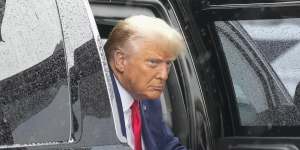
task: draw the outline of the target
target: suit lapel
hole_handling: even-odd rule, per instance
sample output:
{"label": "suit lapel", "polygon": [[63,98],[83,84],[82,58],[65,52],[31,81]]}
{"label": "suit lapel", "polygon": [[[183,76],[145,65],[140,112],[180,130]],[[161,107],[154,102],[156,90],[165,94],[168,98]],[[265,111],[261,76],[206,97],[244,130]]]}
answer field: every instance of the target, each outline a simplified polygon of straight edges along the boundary
{"label": "suit lapel", "polygon": [[148,100],[142,100],[140,106],[141,110],[142,126],[142,139],[143,137],[144,145],[146,150],[158,150],[157,143],[157,138],[156,140],[153,136],[153,132],[151,131],[155,130],[156,126],[153,126],[152,121],[154,121],[151,115],[155,115],[157,114],[152,114],[151,111],[152,107],[151,106],[153,102],[154,101]]}
{"label": "suit lapel", "polygon": [[115,94],[116,101],[118,110],[119,117],[121,126],[122,135],[126,137],[127,137],[126,132],[124,117],[123,109],[121,100],[117,85],[116,86],[116,82],[113,74],[111,71],[111,77],[114,90]]}

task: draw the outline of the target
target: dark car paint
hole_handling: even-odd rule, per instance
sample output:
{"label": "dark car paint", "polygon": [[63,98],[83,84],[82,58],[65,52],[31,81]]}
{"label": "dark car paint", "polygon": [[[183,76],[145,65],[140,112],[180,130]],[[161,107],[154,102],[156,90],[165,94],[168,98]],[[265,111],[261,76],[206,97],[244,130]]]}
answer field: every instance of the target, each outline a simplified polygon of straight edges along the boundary
{"label": "dark car paint", "polygon": [[[207,52],[201,43],[203,43],[199,30],[192,21],[186,20],[184,16],[189,15],[193,20],[192,14],[184,7],[185,5],[179,1],[171,4],[167,1],[163,1],[161,4],[148,2],[139,1],[136,3],[132,2],[131,5],[136,5],[141,4],[152,5],[152,7],[161,9],[163,3],[164,8],[168,8],[167,11],[171,17],[171,19],[174,23],[177,22],[177,16],[180,21],[181,27],[177,24],[177,28],[182,28],[187,35],[186,38],[192,40],[187,40],[190,48],[190,54],[178,59],[175,64],[176,71],[181,84],[182,95],[184,96],[185,104],[189,118],[190,130],[188,147],[195,149],[205,148],[212,149],[213,143],[210,130],[210,124],[219,126],[220,119],[211,119],[209,122],[207,114],[209,114],[210,118],[214,118],[220,114],[217,103],[213,101],[207,101],[217,109],[208,109],[212,112],[205,112],[206,110],[205,105],[201,91],[198,80],[200,80],[205,88],[204,94],[209,97],[215,97],[216,92],[214,85],[217,83],[211,84],[210,82],[215,80],[205,80],[203,77],[199,79],[195,70],[194,63],[190,55],[193,55],[196,63],[201,65],[198,70],[206,74],[207,77],[214,79],[214,71],[213,67],[208,67],[214,64],[213,63],[210,52]],[[81,78],[85,77],[86,73],[93,72],[84,70],[91,70],[90,68],[80,69],[81,63],[83,66],[90,67],[90,65],[85,64],[80,61],[76,61],[77,55],[75,55],[75,66],[69,69],[71,89],[71,99],[73,110],[84,109],[78,112],[72,112],[73,120],[73,137],[75,141],[79,140],[77,144],[61,144],[58,149],[65,148],[79,148],[83,146],[87,149],[93,145],[97,145],[96,139],[91,139],[83,137],[76,137],[76,134],[80,135],[82,131],[82,121],[85,115],[87,115],[86,111],[98,105],[87,105],[83,102],[80,102],[83,108],[76,108],[75,103],[79,101],[78,95],[77,91],[81,91],[81,86],[84,90],[86,87],[79,84]],[[96,51],[95,44],[92,39],[87,45],[93,45],[94,48],[90,48],[86,50],[87,56],[83,53],[78,55],[86,56],[84,57],[80,56],[78,60],[89,60],[89,57],[98,56],[94,54],[88,54]],[[96,111],[98,109],[91,109],[94,110],[90,115],[98,116],[102,113]],[[57,146],[42,146],[41,148],[54,148]],[[220,126],[212,129],[215,130],[221,130]],[[176,14],[173,12],[172,5],[175,9]],[[84,43],[83,49],[90,46],[85,46]],[[200,60],[196,58],[206,58]],[[118,4],[122,4],[122,2],[117,2]],[[95,65],[100,63],[97,61],[99,63],[92,63]],[[199,52],[197,49],[203,50]],[[90,59],[94,61],[98,59]],[[211,91],[215,91],[212,94]],[[32,149],[29,146],[28,149]],[[94,86],[87,86],[92,87]]]}
{"label": "dark car paint", "polygon": [[[297,11],[298,6],[268,7],[270,6],[256,7],[242,5],[230,8],[216,4],[231,4],[237,1],[199,1],[195,0],[185,1],[175,0],[170,2],[165,0],[160,3],[151,3],[151,1],[105,1],[109,4],[132,5],[140,6],[141,5],[154,7],[160,12],[163,6],[167,13],[162,13],[162,15],[168,14],[170,18],[170,22],[175,24],[177,28],[182,29],[188,44],[188,55],[179,58],[174,64],[174,75],[176,75],[180,85],[173,86],[169,86],[171,91],[181,91],[188,118],[188,123],[190,128],[187,146],[192,149],[264,149],[298,149],[295,145],[290,143],[299,143],[299,140],[292,138],[283,138],[267,139],[256,137],[251,138],[243,137],[228,137],[224,138],[224,132],[234,135],[235,130],[232,111],[237,109],[225,99],[230,99],[234,97],[232,82],[226,65],[224,65],[224,54],[218,52],[220,45],[214,38],[216,34],[216,28],[211,22],[217,20],[226,20],[268,18],[280,18],[285,15],[298,17],[300,13],[287,11],[286,7]],[[26,149],[109,149],[120,149],[121,145],[113,146],[117,143],[114,130],[94,136],[90,136],[96,131],[102,132],[103,128],[98,125],[91,122],[83,122],[84,118],[91,116],[99,119],[103,118],[107,118],[111,121],[109,126],[113,126],[111,115],[111,108],[107,101],[97,101],[98,96],[108,100],[107,90],[99,85],[105,85],[104,78],[100,70],[102,70],[97,48],[94,37],[87,42],[83,44],[75,50],[74,62],[74,66],[68,69],[70,78],[71,94],[72,114],[73,118],[72,137],[75,141],[74,143],[23,148]],[[99,143],[102,139],[103,134],[112,135],[105,140],[111,142],[112,146],[103,147]],[[104,3],[104,1],[90,0],[91,4],[96,3]],[[83,126],[87,126],[90,128],[83,131]],[[267,14],[261,17],[260,13]],[[228,113],[227,115],[221,114],[224,112]],[[249,13],[251,12],[261,12],[259,13]],[[176,24],[178,18],[179,24]],[[4,138],[10,141],[10,138]],[[180,90],[175,87],[179,86]]]}
{"label": "dark car paint", "polygon": [[[39,63],[26,70],[16,74],[6,79],[1,81],[1,106],[11,108],[18,106],[19,108],[5,110],[16,110],[8,115],[4,116],[0,113],[1,124],[0,137],[1,149],[11,148],[14,149],[59,149],[87,147],[88,145],[101,146],[100,142],[116,146],[106,146],[105,149],[118,149],[123,146],[120,145],[115,134],[107,90],[105,87],[106,83],[102,71],[102,67],[98,50],[98,47],[90,29],[83,32],[89,33],[90,40],[84,43],[76,49],[71,49],[69,43],[59,43],[53,51],[52,55]],[[60,84],[70,85],[70,104],[72,108],[70,114],[72,122],[70,128],[71,132],[70,139],[64,139],[60,141],[52,143],[37,143],[22,145],[14,145],[13,135],[9,131],[20,125],[24,121],[38,113],[50,104],[52,98],[44,98],[42,97],[54,97],[58,90],[53,91],[53,87],[58,87],[57,82]],[[67,37],[78,33],[78,31],[72,29],[71,25],[65,26],[66,22],[73,23],[66,17],[61,19],[64,30],[64,36]],[[69,59],[66,59],[65,55],[66,51],[74,53],[73,61]],[[43,132],[50,134],[61,131],[56,131],[45,129]],[[68,41],[79,43],[74,37],[69,37]],[[87,21],[86,24],[80,24],[87,29],[91,25]],[[61,15],[70,12],[70,9],[63,9],[67,12],[60,11]],[[61,7],[65,7],[67,3],[60,1]],[[47,95],[47,89],[52,91]],[[34,98],[30,96],[43,98],[42,99]],[[70,60],[74,64],[70,65]],[[99,101],[100,97],[104,101]],[[26,99],[18,100],[23,97]],[[101,137],[106,134],[105,138]],[[55,118],[59,116],[51,116]],[[74,23],[73,25],[79,25]],[[85,9],[85,7],[80,8]]]}
{"label": "dark car paint", "polygon": [[[242,150],[255,149],[299,149],[299,140],[297,140],[298,130],[298,126],[293,128],[289,127],[274,127],[269,136],[267,137],[257,137],[237,136],[237,126],[227,126],[237,124],[231,122],[233,118],[238,118],[232,114],[237,114],[235,109],[230,108],[236,104],[232,103],[227,104],[231,99],[235,99],[235,96],[231,94],[233,89],[230,85],[233,85],[228,74],[228,70],[224,56],[221,51],[216,32],[214,21],[221,21],[261,19],[271,19],[290,18],[299,17],[299,13],[297,13],[299,9],[299,2],[274,3],[278,1],[256,1],[259,3],[252,4],[248,1],[240,2],[244,4],[233,4],[238,2],[234,1],[210,1],[211,3],[202,6],[199,1],[193,0],[192,5],[198,7],[191,7],[197,24],[198,28],[203,28],[204,35],[208,41],[204,43],[210,49],[215,51],[215,55],[217,60],[220,72],[219,75],[222,76],[223,85],[227,85],[230,90],[226,92],[226,88],[219,91],[224,94],[225,102],[227,102],[223,106],[223,112],[225,112],[223,119],[225,131],[230,134],[226,136],[222,135],[216,139],[218,147],[217,149],[238,149]],[[267,127],[257,128],[253,130],[264,133],[268,131]],[[204,9],[200,10],[199,11],[199,7]],[[227,3],[223,6],[223,2]],[[216,3],[220,5],[211,4]]]}

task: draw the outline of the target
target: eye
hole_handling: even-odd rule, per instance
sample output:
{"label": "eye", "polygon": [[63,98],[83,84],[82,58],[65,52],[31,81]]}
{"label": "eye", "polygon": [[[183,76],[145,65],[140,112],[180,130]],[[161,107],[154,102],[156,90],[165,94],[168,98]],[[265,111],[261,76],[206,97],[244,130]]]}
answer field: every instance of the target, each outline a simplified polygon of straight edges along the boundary
{"label": "eye", "polygon": [[171,67],[172,63],[172,61],[167,61],[169,62],[166,62],[169,68]]}
{"label": "eye", "polygon": [[157,66],[158,66],[159,62],[158,60],[153,59],[149,59],[148,61],[147,59],[147,64],[151,67],[153,68]]}

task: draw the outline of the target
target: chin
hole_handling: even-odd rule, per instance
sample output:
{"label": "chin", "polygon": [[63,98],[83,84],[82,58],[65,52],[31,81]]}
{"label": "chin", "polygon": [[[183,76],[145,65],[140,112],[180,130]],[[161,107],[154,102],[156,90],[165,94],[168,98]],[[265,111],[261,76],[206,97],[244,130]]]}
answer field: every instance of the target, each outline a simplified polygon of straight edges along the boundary
{"label": "chin", "polygon": [[156,98],[147,98],[147,100],[151,100],[156,101],[154,100],[159,100],[160,97]]}
{"label": "chin", "polygon": [[160,99],[161,93],[157,94],[155,94],[147,95],[145,99],[152,100],[156,100]]}

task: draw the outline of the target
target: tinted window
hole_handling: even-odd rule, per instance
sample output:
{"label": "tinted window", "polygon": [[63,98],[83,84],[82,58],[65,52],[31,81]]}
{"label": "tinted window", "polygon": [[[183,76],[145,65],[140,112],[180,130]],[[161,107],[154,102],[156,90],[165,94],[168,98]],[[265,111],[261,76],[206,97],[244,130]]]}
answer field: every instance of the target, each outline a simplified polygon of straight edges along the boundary
{"label": "tinted window", "polygon": [[252,66],[247,60],[252,59],[243,50],[242,52],[242,47],[237,47],[236,43],[232,40],[234,39],[226,38],[226,33],[220,33],[219,35],[221,39],[227,59],[227,61],[230,71],[231,76],[235,91],[237,103],[240,112],[241,118],[241,123],[244,125],[253,125],[253,121],[255,121],[256,117],[256,113],[262,112],[268,109],[267,98],[266,91],[265,91],[263,83],[260,78],[259,74],[260,70]]}
{"label": "tinted window", "polygon": [[57,142],[64,142],[68,141],[70,133],[70,106],[65,57],[61,27],[57,8],[55,0],[48,0],[42,1],[38,0],[22,1],[8,0],[10,1],[0,0],[0,8],[2,41],[0,43],[0,133],[0,142],[2,145],[23,144]]}
{"label": "tinted window", "polygon": [[300,19],[282,19],[278,20],[261,20],[243,21],[239,21],[243,27],[254,41],[256,45],[261,51],[263,53],[267,60],[282,82],[287,90],[290,96],[294,97],[295,91],[297,85],[300,80],[300,65],[299,61],[300,55],[300,34],[300,27],[299,25]]}
{"label": "tinted window", "polygon": [[[254,127],[263,126],[268,127],[268,131],[281,126],[296,126],[300,125],[298,108],[295,104],[298,99],[292,99],[296,86],[300,79],[297,75],[299,71],[299,62],[297,59],[299,51],[297,47],[299,36],[296,34],[299,29],[295,20],[262,20],[260,21],[216,22],[219,37],[221,41],[223,50],[225,54],[235,93],[236,104],[239,114],[239,121],[241,126],[250,126]],[[255,133],[248,132],[244,134],[254,135]]]}
{"label": "tinted window", "polygon": [[69,80],[72,109],[72,139],[74,142],[71,147],[101,146],[95,149],[116,149],[123,146],[111,146],[120,144],[116,135],[113,117],[114,113],[112,113],[110,102],[111,94],[110,83],[108,81],[109,72],[104,52],[99,48],[103,46],[96,43],[99,35],[96,32],[96,27],[93,23],[93,18],[92,14],[88,14],[89,6],[87,5],[87,1],[77,0],[57,0],[64,34],[64,43],[68,60]]}

